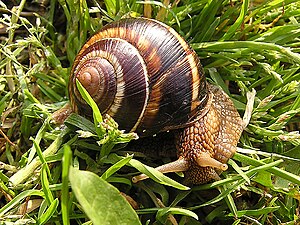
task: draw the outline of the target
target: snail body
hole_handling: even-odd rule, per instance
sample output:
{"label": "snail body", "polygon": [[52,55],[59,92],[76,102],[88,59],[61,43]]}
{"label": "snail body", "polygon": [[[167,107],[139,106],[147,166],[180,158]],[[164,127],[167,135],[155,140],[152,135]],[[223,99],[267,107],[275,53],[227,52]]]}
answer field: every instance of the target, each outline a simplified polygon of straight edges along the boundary
{"label": "snail body", "polygon": [[[148,136],[168,130],[177,130],[176,141],[178,152],[178,160],[162,166],[157,169],[163,172],[185,171],[188,181],[195,184],[207,182],[218,177],[219,172],[227,169],[226,162],[234,153],[243,128],[242,120],[230,99],[222,90],[207,83],[199,59],[193,50],[176,31],[164,24],[154,20],[140,18],[138,19],[126,19],[106,25],[87,42],[82,48],[75,59],[70,76],[69,88],[70,102],[73,110],[81,114],[88,114],[90,109],[81,97],[75,85],[77,79],[82,83],[97,104],[101,112],[109,114],[118,122],[120,129],[137,133],[141,136]],[[134,177],[133,182],[146,178],[145,174]]]}

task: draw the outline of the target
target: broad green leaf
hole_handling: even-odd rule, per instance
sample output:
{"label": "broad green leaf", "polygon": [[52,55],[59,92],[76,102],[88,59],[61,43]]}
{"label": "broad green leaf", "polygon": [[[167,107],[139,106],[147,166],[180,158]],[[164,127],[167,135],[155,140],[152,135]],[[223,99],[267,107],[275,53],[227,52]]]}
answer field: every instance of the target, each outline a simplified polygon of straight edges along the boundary
{"label": "broad green leaf", "polygon": [[69,177],[72,189],[77,199],[81,205],[84,211],[94,225],[116,225],[114,224],[132,225],[141,224],[138,217],[136,213],[125,199],[116,188],[93,173],[87,171],[83,171],[77,170],[72,167],[70,169]]}
{"label": "broad green leaf", "polygon": [[270,173],[266,171],[260,171],[253,180],[260,184],[265,185],[263,186],[272,188],[273,186],[272,180],[271,173]]}

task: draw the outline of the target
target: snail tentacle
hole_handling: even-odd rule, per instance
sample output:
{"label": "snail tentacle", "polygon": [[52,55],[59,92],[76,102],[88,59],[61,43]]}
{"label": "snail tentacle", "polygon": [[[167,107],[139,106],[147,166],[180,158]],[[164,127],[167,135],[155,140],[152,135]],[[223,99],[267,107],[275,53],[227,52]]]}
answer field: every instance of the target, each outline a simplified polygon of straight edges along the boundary
{"label": "snail tentacle", "polygon": [[228,168],[227,164],[224,164],[211,157],[208,153],[201,153],[196,156],[196,161],[199,166],[204,167],[211,167],[224,171],[228,169]]}
{"label": "snail tentacle", "polygon": [[[183,158],[179,158],[178,160],[171,162],[155,168],[158,171],[162,173],[179,172],[183,172],[187,170],[188,170],[189,166],[189,162]],[[147,175],[143,174],[135,176],[132,179],[133,182],[136,183],[142,180],[149,178]]]}

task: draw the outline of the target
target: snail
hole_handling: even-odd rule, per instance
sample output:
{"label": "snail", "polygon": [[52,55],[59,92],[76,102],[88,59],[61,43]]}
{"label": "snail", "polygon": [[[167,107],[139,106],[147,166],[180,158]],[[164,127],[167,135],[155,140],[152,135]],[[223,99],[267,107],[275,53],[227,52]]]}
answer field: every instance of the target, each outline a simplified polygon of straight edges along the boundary
{"label": "snail", "polygon": [[[119,125],[120,129],[137,133],[140,137],[151,136],[163,131],[176,130],[176,145],[179,159],[156,168],[162,173],[183,171],[188,183],[199,184],[219,179],[219,174],[227,169],[227,160],[233,156],[243,129],[243,122],[229,97],[219,88],[207,82],[197,54],[175,30],[161,22],[155,20],[143,18],[130,18],[111,23],[105,26],[87,41],[76,57],[71,71],[69,85],[69,94],[71,106],[74,111],[84,115],[92,112],[91,110],[82,98],[76,86],[76,78],[80,81],[98,105],[101,112],[109,115],[115,119]],[[133,178],[133,183],[148,178],[142,174]]]}

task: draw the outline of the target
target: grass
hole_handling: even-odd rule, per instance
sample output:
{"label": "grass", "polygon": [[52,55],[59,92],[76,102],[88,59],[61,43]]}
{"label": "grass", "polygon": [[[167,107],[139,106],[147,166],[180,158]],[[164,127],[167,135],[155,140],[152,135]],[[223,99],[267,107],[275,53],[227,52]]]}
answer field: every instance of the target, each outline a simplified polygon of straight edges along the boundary
{"label": "grass", "polygon": [[[0,140],[0,224],[110,224],[222,224],[299,224],[300,148],[299,126],[300,122],[300,4],[297,0],[255,1],[233,1],[183,0],[174,2],[164,1],[116,1],[112,0],[96,1],[38,1],[20,0],[7,3],[0,1],[0,96],[1,133]],[[67,91],[68,77],[73,60],[80,48],[90,36],[108,22],[131,16],[135,17],[144,15],[158,19],[173,27],[188,41],[198,54],[209,82],[217,84],[230,95],[241,115],[245,113],[248,95],[252,93],[254,103],[249,123],[241,137],[237,153],[229,162],[230,169],[222,174],[222,180],[189,188],[183,185],[179,176],[170,174],[171,179],[156,172],[150,166],[160,165],[169,158],[157,159],[138,157],[142,153],[126,154],[121,147],[137,136],[120,132],[116,123],[110,118],[94,110],[94,122],[74,114],[65,121],[65,126],[59,126],[52,123],[51,115],[67,103]],[[138,171],[146,173],[153,179],[134,184],[130,180]],[[128,202],[138,206],[134,211]]]}

